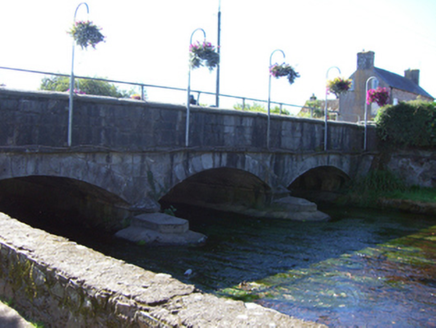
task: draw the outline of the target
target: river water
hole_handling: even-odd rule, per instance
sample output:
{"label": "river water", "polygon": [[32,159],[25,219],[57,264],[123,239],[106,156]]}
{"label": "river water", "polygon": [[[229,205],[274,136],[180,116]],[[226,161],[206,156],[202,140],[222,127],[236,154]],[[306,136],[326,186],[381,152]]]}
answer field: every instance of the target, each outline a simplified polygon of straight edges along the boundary
{"label": "river water", "polygon": [[[327,222],[300,222],[251,218],[238,215],[207,210],[178,208],[177,216],[189,219],[191,230],[208,235],[207,243],[200,247],[142,246],[130,243],[93,231],[68,227],[41,227],[114,257],[121,259],[155,272],[165,272],[184,282],[195,285],[202,290],[222,296],[254,302],[292,316],[325,324],[332,327],[436,327],[436,218],[432,217],[362,209],[336,208],[323,209],[333,218]],[[192,270],[191,276],[184,275],[188,269]]]}

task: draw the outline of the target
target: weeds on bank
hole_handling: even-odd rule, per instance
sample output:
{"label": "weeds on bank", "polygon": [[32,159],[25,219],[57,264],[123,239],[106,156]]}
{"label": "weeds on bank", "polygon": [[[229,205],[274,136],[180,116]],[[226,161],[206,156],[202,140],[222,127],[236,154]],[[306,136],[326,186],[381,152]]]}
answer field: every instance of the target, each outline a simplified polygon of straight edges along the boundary
{"label": "weeds on bank", "polygon": [[372,170],[367,175],[356,180],[350,185],[348,187],[348,193],[352,200],[363,206],[370,206],[376,202],[378,198],[385,197],[392,192],[403,192],[407,189],[399,178],[389,171],[383,170]]}
{"label": "weeds on bank", "polygon": [[414,201],[419,202],[436,203],[436,188],[421,187],[417,186],[413,186],[402,192],[394,192],[391,194],[389,194],[389,198],[401,199]]}
{"label": "weeds on bank", "polygon": [[412,200],[418,202],[423,202],[436,203],[436,188],[426,188],[417,186],[407,187],[401,179],[391,172],[386,170],[373,170],[366,175],[366,176],[356,180],[346,187],[347,200],[362,206],[369,207],[374,206],[380,198]]}

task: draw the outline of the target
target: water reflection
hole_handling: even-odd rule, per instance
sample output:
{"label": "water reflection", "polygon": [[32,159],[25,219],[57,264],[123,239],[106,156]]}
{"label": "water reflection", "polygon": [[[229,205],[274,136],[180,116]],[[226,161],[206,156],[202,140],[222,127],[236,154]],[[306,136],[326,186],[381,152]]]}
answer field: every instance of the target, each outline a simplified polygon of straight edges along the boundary
{"label": "water reflection", "polygon": [[436,325],[436,249],[435,244],[436,225],[419,233],[345,255],[316,264],[305,270],[294,270],[264,279],[255,284],[256,289],[250,292],[261,296],[258,303],[291,315],[297,313],[304,318],[335,326],[367,326],[430,327]]}
{"label": "water reflection", "polygon": [[[219,295],[255,301],[260,304],[294,316],[334,326],[425,327],[436,326],[436,218],[396,213],[353,209],[324,209],[334,220],[319,223],[253,219],[231,214],[178,207],[177,215],[190,220],[191,229],[209,236],[206,246],[200,247],[154,247],[140,246],[90,231],[75,231],[70,227],[41,227],[54,233],[65,235],[71,239],[107,254],[156,272],[166,272],[183,281]],[[183,275],[190,268],[194,274],[188,276]]]}

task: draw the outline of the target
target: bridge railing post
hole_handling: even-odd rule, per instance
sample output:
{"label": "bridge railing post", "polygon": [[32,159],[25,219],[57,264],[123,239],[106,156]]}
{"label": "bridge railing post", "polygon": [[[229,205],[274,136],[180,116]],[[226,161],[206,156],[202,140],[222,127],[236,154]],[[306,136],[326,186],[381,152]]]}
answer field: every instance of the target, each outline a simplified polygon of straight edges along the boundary
{"label": "bridge railing post", "polygon": [[[189,63],[188,76],[187,97],[187,102],[186,107],[187,105],[186,122],[186,123],[185,146],[188,147],[189,145],[189,138],[190,118],[190,103],[191,99],[190,95],[191,89],[191,66]],[[192,33],[190,39],[190,47],[192,44],[193,35],[198,31],[202,31],[204,38],[205,41],[206,39],[206,32],[201,28],[196,28]]]}
{"label": "bridge railing post", "polygon": [[[269,148],[270,144],[270,114],[271,94],[271,74],[269,71],[269,77],[268,96],[268,103],[267,107],[268,111],[267,128],[267,148]],[[284,59],[285,57],[285,53],[280,49],[276,49],[271,53],[269,63],[269,69],[272,65],[272,57],[275,52],[281,52],[283,56]]]}
{"label": "bridge railing post", "polygon": [[374,76],[372,76],[368,78],[366,82],[365,99],[365,103],[364,122],[365,122],[364,129],[364,151],[368,150],[367,149],[367,109],[368,102],[366,98],[367,98],[369,81],[374,80],[378,82],[378,79]]}
{"label": "bridge railing post", "polygon": [[[69,100],[69,104],[68,125],[68,138],[67,142],[69,148],[72,144],[72,130],[73,110],[74,88],[74,75],[75,45],[75,41],[73,37],[72,54],[72,61],[71,70],[70,81]],[[76,24],[76,20],[77,12],[78,10],[81,5],[85,5],[87,10],[88,15],[89,13],[89,8],[87,3],[85,2],[81,2],[76,8],[74,16],[74,24]]]}
{"label": "bridge railing post", "polygon": [[[328,100],[327,98],[328,94],[328,89],[326,86],[325,101],[325,115],[324,134],[324,150],[327,151],[328,147],[327,142],[328,144],[328,108],[327,104]],[[338,71],[340,75],[341,73],[341,72],[339,68],[335,66],[331,66],[327,71],[326,76],[326,80],[328,80],[329,71],[333,68],[336,68]]]}
{"label": "bridge railing post", "polygon": [[145,100],[144,89],[144,85],[141,85],[141,100]]}

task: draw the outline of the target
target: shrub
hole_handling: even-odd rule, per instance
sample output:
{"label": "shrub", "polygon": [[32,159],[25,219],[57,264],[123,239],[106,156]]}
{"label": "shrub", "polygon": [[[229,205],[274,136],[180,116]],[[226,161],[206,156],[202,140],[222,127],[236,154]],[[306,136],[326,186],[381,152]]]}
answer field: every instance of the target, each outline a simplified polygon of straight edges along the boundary
{"label": "shrub", "polygon": [[410,102],[402,102],[397,105],[391,105],[381,108],[375,119],[377,126],[377,133],[380,139],[385,142],[397,147],[436,148],[436,108],[435,103],[420,101],[412,101]]}

